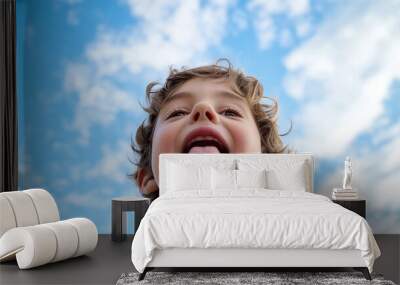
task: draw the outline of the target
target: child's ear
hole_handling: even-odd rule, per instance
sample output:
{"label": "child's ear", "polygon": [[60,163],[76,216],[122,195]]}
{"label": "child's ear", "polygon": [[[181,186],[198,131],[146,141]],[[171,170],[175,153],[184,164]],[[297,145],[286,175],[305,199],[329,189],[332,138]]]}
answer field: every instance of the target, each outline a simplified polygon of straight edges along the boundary
{"label": "child's ear", "polygon": [[139,186],[139,188],[142,193],[147,195],[152,193],[158,191],[158,186],[155,181],[153,174],[149,171],[145,169],[141,168],[142,169],[138,169],[137,175],[136,177],[137,183]]}

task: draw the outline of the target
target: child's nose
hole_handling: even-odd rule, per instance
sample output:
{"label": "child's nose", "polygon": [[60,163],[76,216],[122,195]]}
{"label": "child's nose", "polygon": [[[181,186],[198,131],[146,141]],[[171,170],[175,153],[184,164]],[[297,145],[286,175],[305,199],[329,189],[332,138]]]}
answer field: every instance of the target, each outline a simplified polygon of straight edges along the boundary
{"label": "child's nose", "polygon": [[201,121],[203,120],[207,121],[211,121],[213,123],[218,123],[218,115],[210,104],[206,103],[198,103],[193,107],[192,114],[191,118],[193,122]]}

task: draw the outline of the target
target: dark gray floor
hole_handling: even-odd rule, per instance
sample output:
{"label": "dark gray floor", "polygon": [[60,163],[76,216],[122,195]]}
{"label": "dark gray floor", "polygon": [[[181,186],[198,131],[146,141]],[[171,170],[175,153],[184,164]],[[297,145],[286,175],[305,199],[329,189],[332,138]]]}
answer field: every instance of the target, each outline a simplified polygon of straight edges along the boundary
{"label": "dark gray floor", "polygon": [[378,244],[381,251],[381,257],[377,259],[374,265],[374,272],[380,273],[384,275],[386,279],[391,280],[397,284],[400,284],[400,235],[375,235],[375,238]]}
{"label": "dark gray floor", "polygon": [[[98,245],[95,251],[88,255],[28,270],[19,270],[17,266],[16,262],[11,262],[0,264],[0,285],[13,284],[115,284],[121,274],[125,272],[134,271],[130,258],[130,249],[132,237],[123,242],[112,242],[110,235],[100,235]],[[383,254],[376,262],[374,268],[374,272],[384,274],[385,278],[393,281],[398,284],[400,279],[400,235],[376,235],[375,237]]]}

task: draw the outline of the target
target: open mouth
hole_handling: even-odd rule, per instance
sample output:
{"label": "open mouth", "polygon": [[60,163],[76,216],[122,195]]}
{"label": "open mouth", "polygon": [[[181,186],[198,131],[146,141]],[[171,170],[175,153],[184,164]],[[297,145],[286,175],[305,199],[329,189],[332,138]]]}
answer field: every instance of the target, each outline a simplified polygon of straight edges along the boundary
{"label": "open mouth", "polygon": [[209,128],[199,128],[190,133],[185,140],[184,146],[182,152],[185,153],[229,153],[229,149],[226,143],[220,135],[215,131]]}

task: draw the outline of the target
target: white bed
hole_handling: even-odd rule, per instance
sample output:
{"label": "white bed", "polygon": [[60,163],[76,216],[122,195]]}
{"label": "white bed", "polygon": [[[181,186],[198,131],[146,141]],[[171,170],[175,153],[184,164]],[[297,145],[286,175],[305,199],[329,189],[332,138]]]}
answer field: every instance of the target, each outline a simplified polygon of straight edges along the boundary
{"label": "white bed", "polygon": [[[354,267],[362,270],[366,278],[370,278],[374,261],[381,254],[366,220],[356,214],[332,202],[326,197],[313,193],[313,182],[314,162],[311,154],[221,154],[217,155],[203,154],[162,154],[160,158],[160,197],[153,202],[142,221],[135,235],[132,246],[132,261],[137,270],[142,273],[141,279],[149,269],[157,267],[308,267]],[[265,187],[260,187],[260,177],[267,180]],[[234,187],[228,182],[235,174]],[[197,172],[191,173],[194,168]]]}

